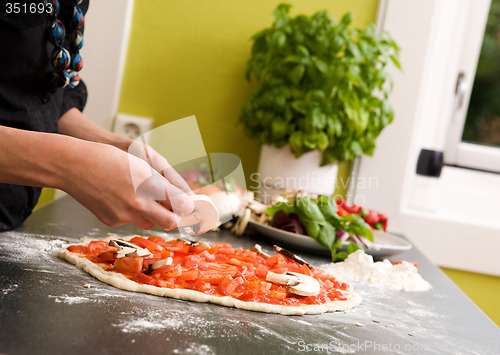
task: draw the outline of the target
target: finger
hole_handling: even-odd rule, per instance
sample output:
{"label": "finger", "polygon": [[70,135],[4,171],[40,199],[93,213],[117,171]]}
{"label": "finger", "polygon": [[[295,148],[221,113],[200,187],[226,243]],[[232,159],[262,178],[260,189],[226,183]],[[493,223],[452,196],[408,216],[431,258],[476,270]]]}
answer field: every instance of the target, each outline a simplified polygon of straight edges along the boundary
{"label": "finger", "polygon": [[156,226],[156,224],[145,218],[141,216],[136,220],[129,222],[135,226],[144,230],[149,230]]}
{"label": "finger", "polygon": [[173,167],[169,166],[161,170],[161,174],[175,186],[186,193],[190,195],[194,195],[194,193],[191,189],[187,183],[182,177]]}
{"label": "finger", "polygon": [[174,185],[186,193],[190,195],[194,195],[191,189],[187,183],[175,169],[171,166],[165,158],[150,146],[146,144],[141,143],[134,141],[129,147],[128,151],[129,153],[142,159],[152,166],[158,172],[167,179]]}
{"label": "finger", "polygon": [[153,200],[161,202],[166,207],[178,214],[188,214],[192,212],[194,208],[194,204],[190,197],[185,192],[173,185],[166,179],[158,173],[156,173],[149,178],[141,183],[138,187],[136,191],[137,196],[146,200]]}
{"label": "finger", "polygon": [[143,218],[160,227],[168,231],[176,227],[181,218],[155,201],[147,201],[146,209],[142,216]]}
{"label": "finger", "polygon": [[194,203],[192,199],[183,191],[166,180],[166,185],[168,200],[161,202],[169,203],[171,207],[171,210],[177,214],[187,214],[191,213],[194,209]]}

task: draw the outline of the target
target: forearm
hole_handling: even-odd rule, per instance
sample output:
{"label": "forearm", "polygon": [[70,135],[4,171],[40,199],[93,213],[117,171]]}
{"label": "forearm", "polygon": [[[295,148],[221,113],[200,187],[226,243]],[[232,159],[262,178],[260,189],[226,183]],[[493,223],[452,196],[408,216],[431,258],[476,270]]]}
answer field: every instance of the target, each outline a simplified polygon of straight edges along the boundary
{"label": "forearm", "polygon": [[58,125],[59,133],[81,139],[89,141],[109,144],[126,151],[131,142],[131,140],[127,138],[121,137],[100,126],[94,122],[77,109],[73,108],[64,114],[59,120]]}
{"label": "forearm", "polygon": [[[64,135],[29,131],[0,126],[0,182],[22,185],[53,187],[65,191],[96,215],[101,221],[110,226],[117,226],[129,222],[141,228],[148,229],[156,225],[168,230],[174,228],[180,218],[158,203],[177,206],[176,210],[183,214],[192,213],[194,206],[193,201],[165,178],[161,177],[148,185],[151,180],[151,167],[143,160],[120,150],[112,145],[93,142]],[[135,191],[141,185],[153,196],[160,196],[154,199],[140,197]]]}
{"label": "forearm", "polygon": [[75,147],[83,149],[82,141],[69,137],[55,134],[36,132],[21,130],[3,126],[0,126],[0,182],[23,185],[61,188],[63,184],[63,178],[64,170],[70,163],[68,155],[68,149],[74,151]]}

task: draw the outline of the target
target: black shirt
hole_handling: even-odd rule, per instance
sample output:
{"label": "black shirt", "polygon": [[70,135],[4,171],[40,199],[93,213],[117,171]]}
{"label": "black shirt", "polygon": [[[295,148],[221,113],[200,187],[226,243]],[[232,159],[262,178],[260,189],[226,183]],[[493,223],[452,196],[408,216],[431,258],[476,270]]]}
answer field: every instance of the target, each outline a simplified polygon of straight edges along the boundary
{"label": "black shirt", "polygon": [[[69,88],[59,89],[55,91],[51,90],[48,81],[53,69],[49,60],[54,46],[48,42],[46,27],[50,20],[45,13],[30,13],[30,4],[44,1],[21,1],[20,14],[8,13],[6,2],[2,1],[0,5],[0,125],[26,130],[54,133],[58,132],[57,122],[60,117],[71,108],[77,108],[83,110],[86,102],[87,94],[86,88],[83,82],[73,89]],[[39,197],[42,188],[0,183],[0,231],[16,228],[29,216]],[[62,21],[66,29],[66,38],[63,46],[68,50],[73,8],[73,0],[59,0],[61,7],[58,19]],[[84,0],[80,7],[85,14],[88,8],[88,0]],[[29,10],[24,14],[25,8]],[[27,6],[23,7],[24,2]]]}

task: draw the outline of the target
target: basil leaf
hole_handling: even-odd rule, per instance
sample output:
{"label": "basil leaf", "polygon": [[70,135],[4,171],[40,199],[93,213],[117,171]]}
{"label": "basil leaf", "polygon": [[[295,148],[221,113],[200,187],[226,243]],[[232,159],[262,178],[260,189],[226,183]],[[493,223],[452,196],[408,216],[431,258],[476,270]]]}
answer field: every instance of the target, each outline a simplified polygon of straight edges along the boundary
{"label": "basil leaf", "polygon": [[268,216],[273,217],[278,211],[282,211],[287,214],[296,213],[296,208],[294,204],[293,203],[283,202],[279,202],[275,204],[265,209],[267,210],[265,211]]}
{"label": "basil leaf", "polygon": [[317,204],[308,197],[299,197],[295,199],[295,205],[297,209],[298,213],[301,218],[306,219],[317,222],[324,222],[326,221],[324,216],[321,212]]}
{"label": "basil leaf", "polygon": [[327,222],[325,222],[320,224],[320,230],[316,238],[319,243],[320,244],[330,249],[332,249],[333,248],[335,244],[336,238],[335,230],[331,224]]}

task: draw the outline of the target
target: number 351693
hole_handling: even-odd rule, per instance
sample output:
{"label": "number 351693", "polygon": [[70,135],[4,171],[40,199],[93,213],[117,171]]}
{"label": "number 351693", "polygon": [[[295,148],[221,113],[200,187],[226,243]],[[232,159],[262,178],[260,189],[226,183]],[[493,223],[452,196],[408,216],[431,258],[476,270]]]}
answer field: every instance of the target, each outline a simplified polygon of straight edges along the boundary
{"label": "number 351693", "polygon": [[32,13],[30,14],[41,13],[51,13],[53,7],[52,3],[44,1],[45,2],[34,3],[36,2],[30,3],[23,3],[9,2],[5,3],[5,12],[8,14],[27,14]]}

